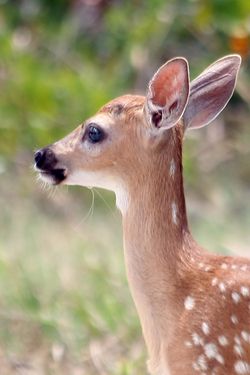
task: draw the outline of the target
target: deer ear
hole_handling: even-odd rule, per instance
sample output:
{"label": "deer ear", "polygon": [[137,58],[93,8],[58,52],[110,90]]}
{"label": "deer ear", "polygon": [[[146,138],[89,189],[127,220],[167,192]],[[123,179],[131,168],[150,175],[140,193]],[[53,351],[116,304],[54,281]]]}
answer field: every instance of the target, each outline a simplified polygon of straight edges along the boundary
{"label": "deer ear", "polygon": [[149,84],[145,107],[147,119],[150,125],[154,128],[162,128],[167,129],[172,127],[179,121],[182,116],[188,100],[189,92],[189,72],[187,60],[183,58],[175,58],[164,64],[154,75]]}
{"label": "deer ear", "polygon": [[210,66],[191,82],[189,101],[183,116],[183,120],[185,128],[199,128],[208,124],[218,116],[218,115],[224,108],[230,99],[233,93],[235,87],[237,76],[241,62],[241,57],[238,55],[228,55],[218,60]]}

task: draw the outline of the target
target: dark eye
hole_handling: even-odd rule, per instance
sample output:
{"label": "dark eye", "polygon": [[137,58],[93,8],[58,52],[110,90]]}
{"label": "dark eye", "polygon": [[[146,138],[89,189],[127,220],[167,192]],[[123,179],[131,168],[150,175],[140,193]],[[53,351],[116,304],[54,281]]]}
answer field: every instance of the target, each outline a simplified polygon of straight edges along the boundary
{"label": "dark eye", "polygon": [[90,142],[95,143],[100,142],[104,137],[104,132],[98,127],[93,125],[89,125],[89,126],[87,130],[87,136]]}

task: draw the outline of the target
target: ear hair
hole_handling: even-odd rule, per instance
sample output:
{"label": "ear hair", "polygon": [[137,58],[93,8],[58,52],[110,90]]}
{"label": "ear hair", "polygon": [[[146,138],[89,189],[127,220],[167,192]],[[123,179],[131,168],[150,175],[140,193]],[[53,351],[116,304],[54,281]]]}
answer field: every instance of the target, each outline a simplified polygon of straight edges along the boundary
{"label": "ear hair", "polygon": [[179,121],[183,114],[188,100],[189,92],[189,69],[187,60],[181,57],[170,60],[161,67],[158,70],[154,75],[149,84],[145,107],[147,119],[152,128],[162,128],[167,129],[172,127]]}

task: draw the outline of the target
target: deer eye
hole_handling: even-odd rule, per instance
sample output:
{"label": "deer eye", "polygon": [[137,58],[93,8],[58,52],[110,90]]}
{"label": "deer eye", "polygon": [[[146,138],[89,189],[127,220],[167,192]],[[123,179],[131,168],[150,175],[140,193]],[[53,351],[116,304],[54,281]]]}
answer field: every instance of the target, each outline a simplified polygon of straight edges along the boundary
{"label": "deer eye", "polygon": [[105,135],[102,129],[95,125],[92,125],[90,124],[87,129],[87,136],[88,140],[92,143],[96,143],[102,141],[104,139],[104,135]]}

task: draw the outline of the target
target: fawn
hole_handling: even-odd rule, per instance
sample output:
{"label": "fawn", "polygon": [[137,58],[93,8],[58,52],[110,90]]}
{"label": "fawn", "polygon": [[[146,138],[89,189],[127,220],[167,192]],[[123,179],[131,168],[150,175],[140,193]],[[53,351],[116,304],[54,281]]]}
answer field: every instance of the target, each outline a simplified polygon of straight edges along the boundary
{"label": "fawn", "polygon": [[155,375],[189,375],[193,374],[212,375],[250,374],[250,261],[244,258],[214,255],[207,252],[196,243],[189,230],[186,214],[182,172],[182,142],[184,133],[187,129],[198,128],[209,124],[223,109],[232,95],[241,61],[239,55],[230,55],[217,60],[190,83],[188,63],[184,58],[174,58],[162,66],[154,75],[149,84],[146,96],[127,95],[119,97],[106,104],[93,116],[60,141],[35,152],[35,165],[43,180],[55,185],[60,184],[102,187],[115,192],[117,205],[122,213],[126,270],[132,294],[140,319],[149,354],[148,371]]}

